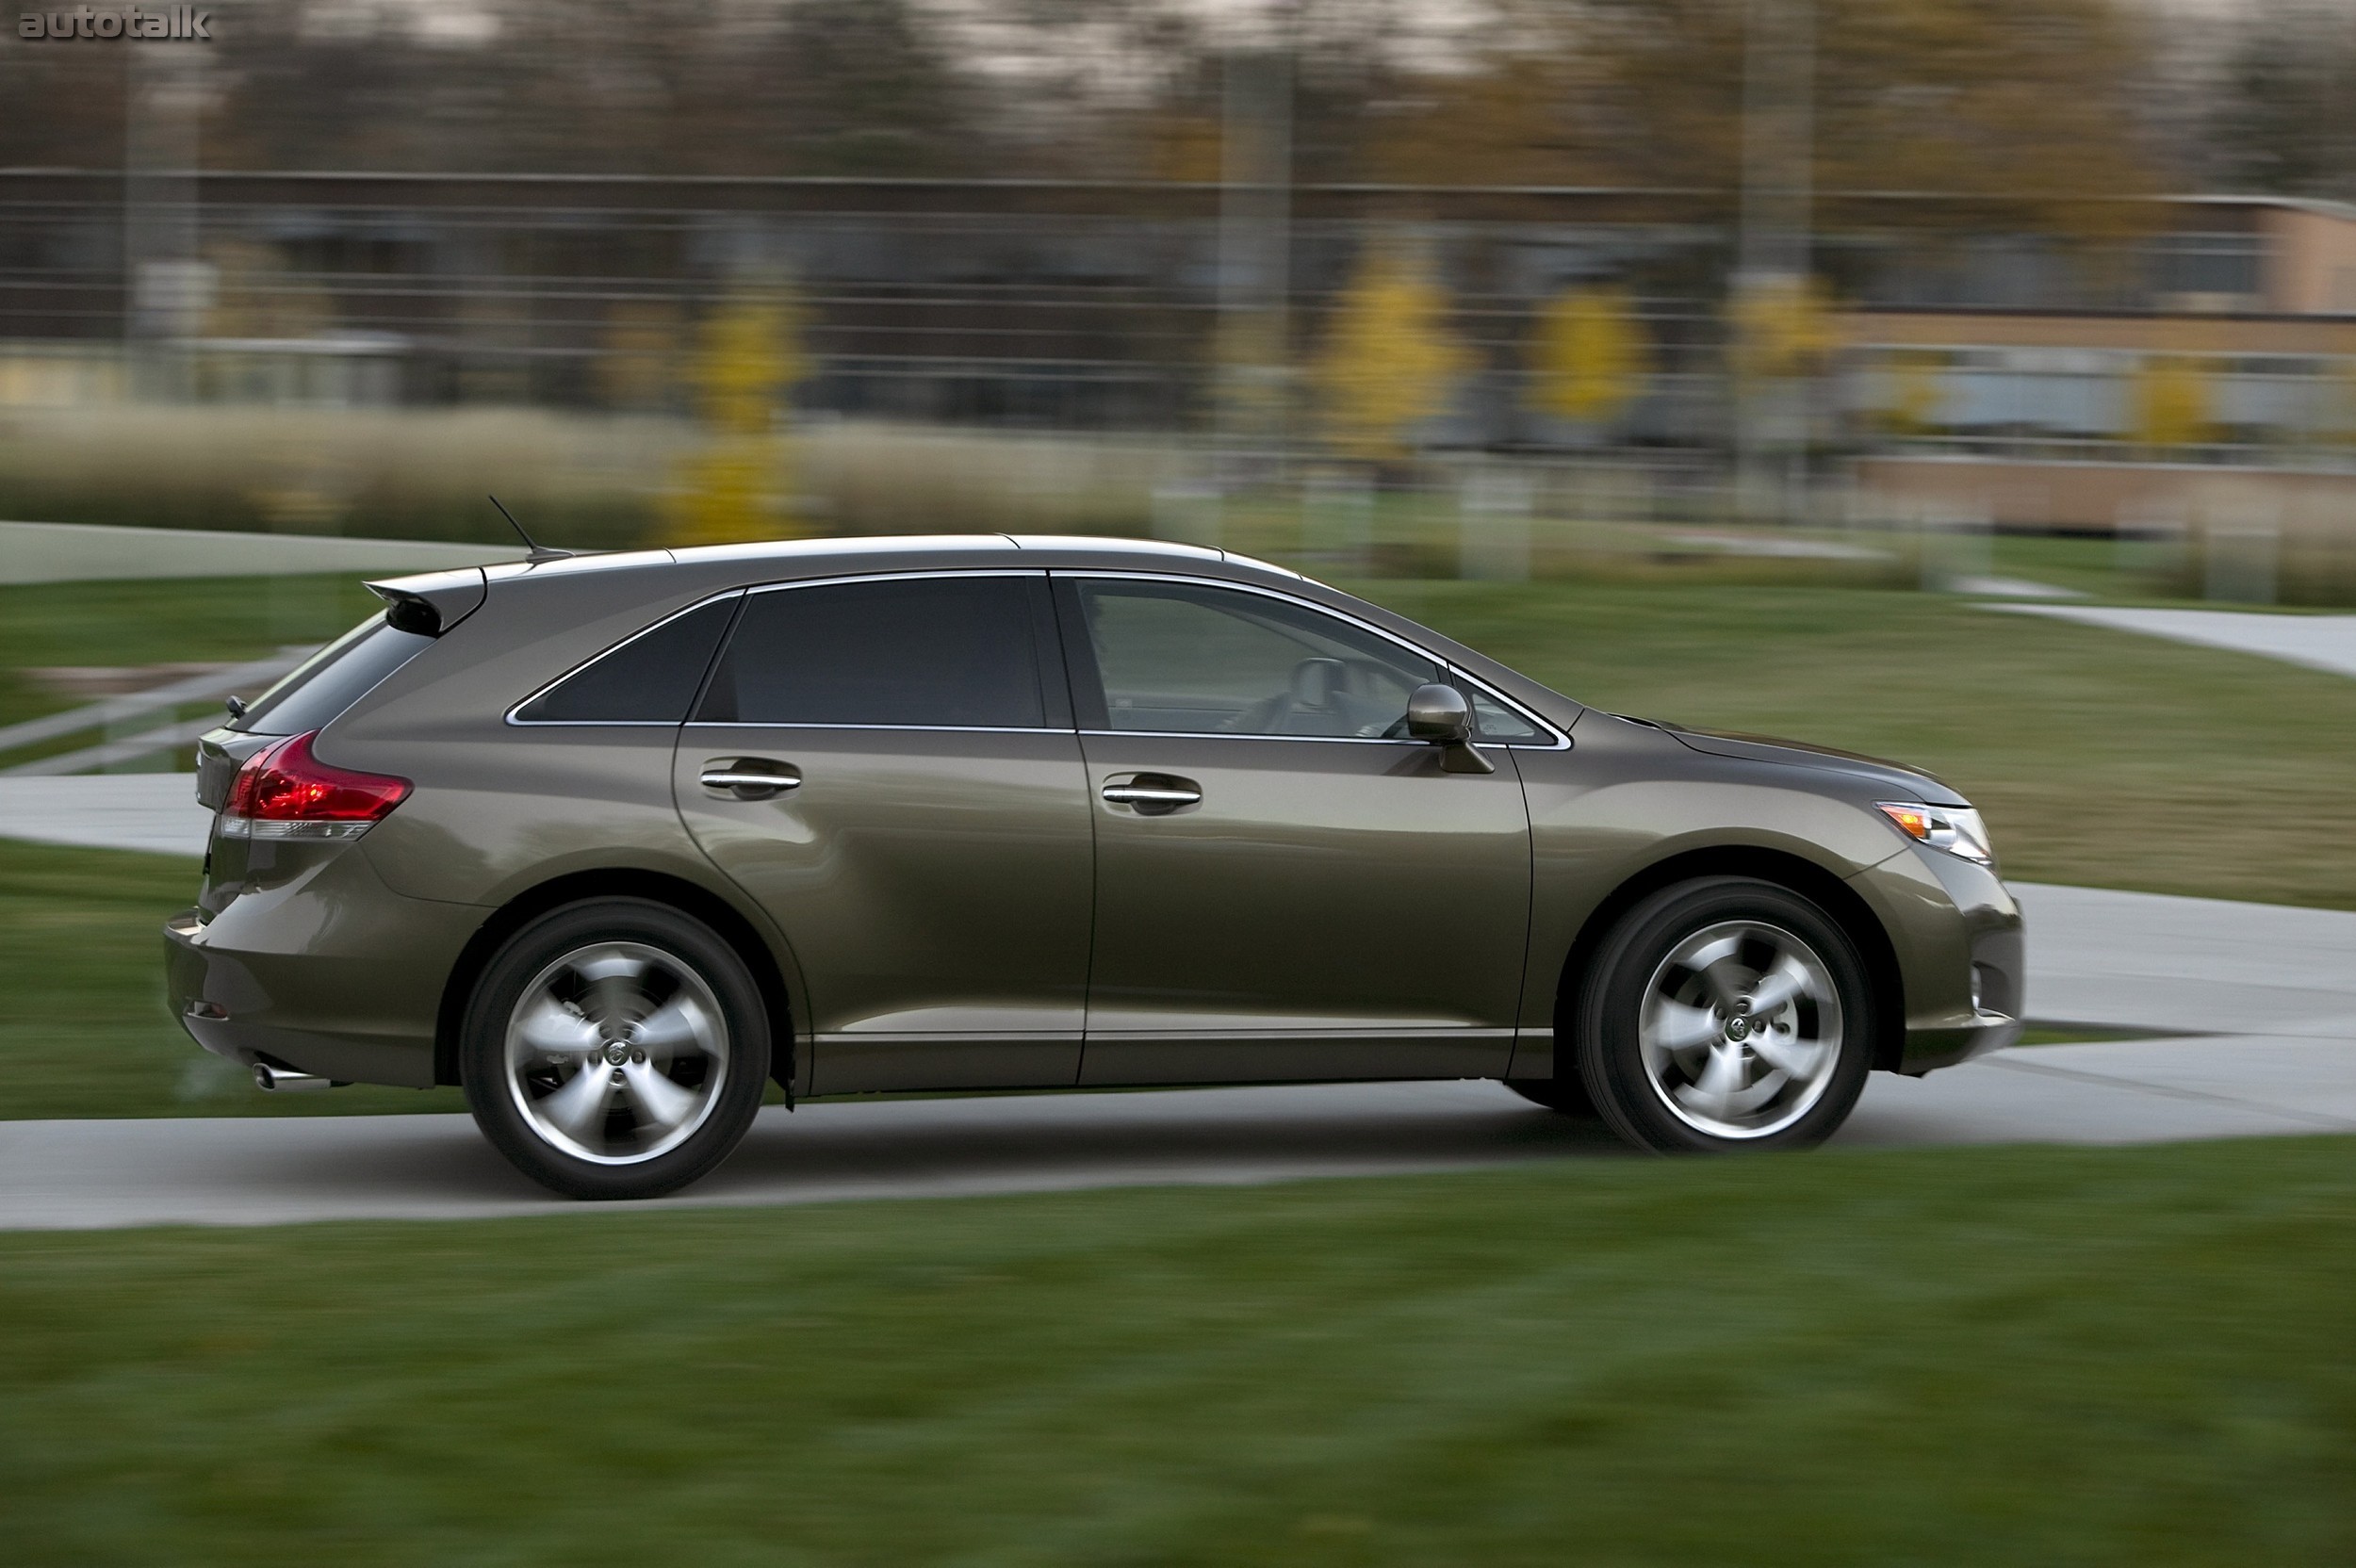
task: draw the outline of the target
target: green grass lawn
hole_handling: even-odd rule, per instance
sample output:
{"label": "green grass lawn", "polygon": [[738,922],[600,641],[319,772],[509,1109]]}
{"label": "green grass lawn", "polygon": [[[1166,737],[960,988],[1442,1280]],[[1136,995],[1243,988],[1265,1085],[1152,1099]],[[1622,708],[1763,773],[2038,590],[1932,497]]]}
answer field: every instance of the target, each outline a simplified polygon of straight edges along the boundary
{"label": "green grass lawn", "polygon": [[72,1563],[1283,1564],[2341,1564],[2356,1559],[2356,1359],[2345,1331],[2356,1286],[2356,1169],[2348,1141],[2317,1138],[2128,1152],[1943,1151],[1682,1163],[1599,1160],[1461,1176],[757,1211],[587,1212],[525,1221],[0,1237],[0,1493],[13,1561]]}
{"label": "green grass lawn", "polygon": [[1922,594],[1800,587],[1508,585],[1377,580],[1352,587],[1603,709],[1695,725],[1801,739],[1924,766],[1961,789],[1988,812],[2005,874],[2019,878],[2356,909],[2356,680],[2258,658],[1999,612]]}
{"label": "green grass lawn", "polygon": [[192,903],[199,879],[196,859],[0,841],[0,954],[4,954],[11,1004],[0,1016],[0,1079],[8,1087],[0,1118],[323,1113],[464,1108],[456,1089],[419,1091],[357,1086],[322,1094],[263,1095],[235,1065],[200,1051],[171,1017],[163,997],[163,920]]}
{"label": "green grass lawn", "polygon": [[[326,577],[82,582],[0,586],[0,726],[83,706],[95,699],[48,687],[26,672],[60,666],[131,666],[187,662],[237,662],[268,657],[284,647],[323,643],[382,606],[356,578],[339,574]],[[7,765],[93,744],[102,734],[88,731],[9,752]],[[157,724],[203,713],[209,705],[194,702],[155,719]]]}

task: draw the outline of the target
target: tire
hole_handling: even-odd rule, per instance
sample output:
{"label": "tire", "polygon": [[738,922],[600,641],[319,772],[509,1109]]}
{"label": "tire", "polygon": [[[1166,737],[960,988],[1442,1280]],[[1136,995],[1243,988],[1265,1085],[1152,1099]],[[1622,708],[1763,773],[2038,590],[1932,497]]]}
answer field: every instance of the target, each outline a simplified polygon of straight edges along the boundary
{"label": "tire", "polygon": [[768,1016],[754,977],[733,948],[704,924],[664,904],[614,897],[569,905],[536,918],[512,936],[484,968],[465,1012],[459,1047],[462,1082],[474,1119],[491,1143],[524,1173],[561,1195],[590,1200],[645,1199],[674,1191],[708,1174],[735,1149],[759,1108],[768,1076],[771,1046]]}
{"label": "tire", "polygon": [[1661,1154],[1813,1147],[1836,1131],[1852,1110],[1869,1070],[1877,1027],[1873,991],[1856,944],[1837,920],[1793,890],[1763,880],[1726,876],[1690,880],[1648,896],[1616,923],[1598,949],[1577,1003],[1573,1038],[1579,1076],[1606,1123],[1635,1147]]}
{"label": "tire", "polygon": [[1586,1119],[1595,1116],[1595,1109],[1582,1081],[1574,1073],[1566,1076],[1559,1071],[1553,1079],[1504,1080],[1505,1086],[1530,1102],[1565,1116]]}

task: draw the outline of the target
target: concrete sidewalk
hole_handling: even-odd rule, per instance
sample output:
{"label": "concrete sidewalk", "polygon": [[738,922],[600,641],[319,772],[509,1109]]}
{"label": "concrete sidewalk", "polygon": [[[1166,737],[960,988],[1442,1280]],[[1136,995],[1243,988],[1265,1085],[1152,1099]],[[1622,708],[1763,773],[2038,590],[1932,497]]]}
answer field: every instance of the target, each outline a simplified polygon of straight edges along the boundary
{"label": "concrete sidewalk", "polygon": [[[1143,1185],[1226,1185],[1471,1168],[1559,1158],[1636,1159],[1595,1121],[1559,1118],[1496,1084],[1467,1082],[1309,1086],[831,1102],[765,1110],[728,1164],[686,1193],[642,1208],[698,1208],[971,1196]],[[161,1224],[251,1225],[355,1219],[445,1219],[614,1211],[548,1197],[507,1166],[461,1115],[0,1122],[0,1230],[93,1229]],[[2356,1052],[2337,1041],[2200,1041],[2024,1049],[1916,1081],[1876,1074],[1835,1149],[2026,1142],[2104,1144],[2356,1131]]]}
{"label": "concrete sidewalk", "polygon": [[2356,1041],[2356,913],[2031,883],[2012,883],[2011,888],[2023,908],[2028,929],[2028,1014],[2038,1020],[2151,1030],[2154,1034],[2191,1033],[2310,1037]]}
{"label": "concrete sidewalk", "polygon": [[2036,603],[1984,604],[1984,609],[2044,616],[2196,645],[2248,653],[2345,676],[2356,676],[2356,615],[2280,614],[2242,612],[2127,608]]}
{"label": "concrete sidewalk", "polygon": [[194,774],[155,773],[58,776],[0,776],[0,837],[80,847],[123,849],[202,858],[213,814],[196,803]]}

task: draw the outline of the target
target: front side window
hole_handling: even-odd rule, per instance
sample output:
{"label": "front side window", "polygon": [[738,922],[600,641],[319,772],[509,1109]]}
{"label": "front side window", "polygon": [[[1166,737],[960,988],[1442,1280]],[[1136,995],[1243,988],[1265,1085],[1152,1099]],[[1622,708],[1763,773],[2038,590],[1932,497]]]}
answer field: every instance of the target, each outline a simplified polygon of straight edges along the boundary
{"label": "front side window", "polygon": [[1468,694],[1478,736],[1483,740],[1509,743],[1537,741],[1543,738],[1537,727],[1485,693],[1474,689]]}
{"label": "front side window", "polygon": [[1418,686],[1445,678],[1440,665],[1364,629],[1283,599],[1214,586],[1106,579],[1080,580],[1077,592],[1102,684],[1107,727],[1119,731],[1289,736],[1318,738],[1379,738],[1403,735],[1408,695]]}
{"label": "front side window", "polygon": [[748,600],[696,716],[700,722],[822,726],[1036,728],[1047,724],[1034,595],[1038,579],[1013,576],[882,580],[756,593]]}

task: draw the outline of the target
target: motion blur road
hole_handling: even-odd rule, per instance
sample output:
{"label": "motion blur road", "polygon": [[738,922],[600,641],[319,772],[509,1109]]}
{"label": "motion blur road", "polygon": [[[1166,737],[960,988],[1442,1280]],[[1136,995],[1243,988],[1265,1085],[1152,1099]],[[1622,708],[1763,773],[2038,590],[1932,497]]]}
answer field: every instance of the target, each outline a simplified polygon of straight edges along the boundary
{"label": "motion blur road", "polygon": [[[2019,1049],[1918,1081],[1876,1074],[1837,1147],[2022,1142],[2102,1144],[2356,1131],[2356,914],[2024,884],[2017,889],[2029,913],[2031,1009],[2037,1017],[2178,1037]],[[721,1171],[666,1205],[753,1205],[1173,1184],[1222,1184],[1448,1169],[1547,1158],[1632,1158],[1596,1125],[1560,1119],[1489,1083],[1313,1086],[826,1102],[763,1112],[743,1148]],[[464,1116],[416,1116],[0,1122],[0,1228],[74,1229],[170,1223],[269,1224],[330,1219],[475,1217],[586,1208],[540,1194],[488,1148]]]}

